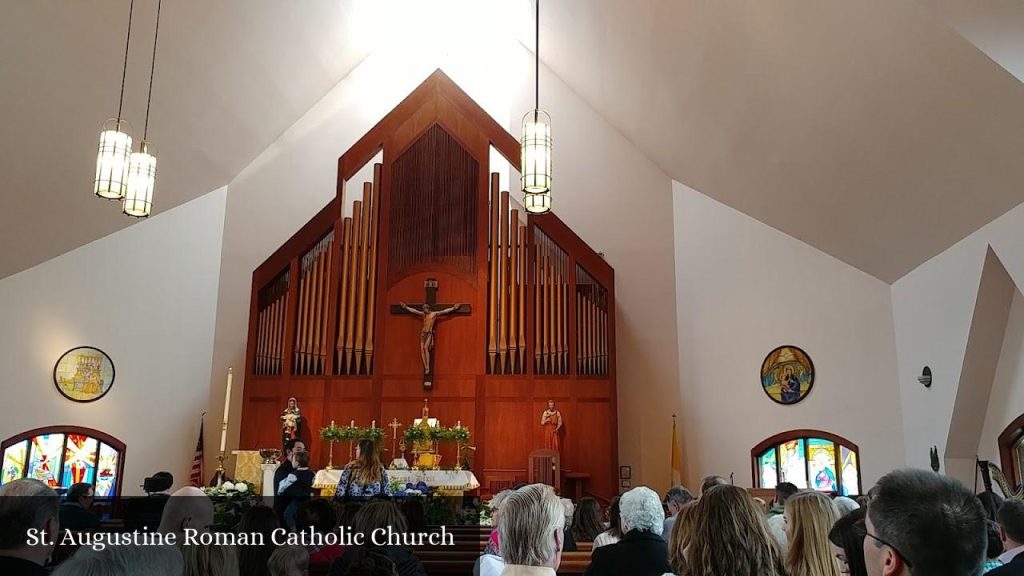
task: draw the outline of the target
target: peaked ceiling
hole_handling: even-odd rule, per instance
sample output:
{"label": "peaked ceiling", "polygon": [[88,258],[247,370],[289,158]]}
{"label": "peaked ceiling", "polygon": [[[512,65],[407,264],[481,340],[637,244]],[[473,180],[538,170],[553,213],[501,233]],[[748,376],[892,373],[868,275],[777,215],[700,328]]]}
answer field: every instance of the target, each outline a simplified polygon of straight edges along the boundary
{"label": "peaked ceiling", "polygon": [[673,178],[885,281],[893,281],[1024,200],[1024,85],[952,27],[962,24],[989,45],[1021,59],[1020,53],[1006,48],[1007,37],[1024,38],[1021,19],[992,17],[1021,14],[1006,1],[924,0],[921,4],[886,0],[835,2],[663,0],[563,0],[542,3],[542,56],[551,68]]}
{"label": "peaked ceiling", "polygon": [[[889,283],[1024,200],[1024,87],[1014,75],[1024,72],[1024,11],[1015,0],[946,0],[833,2],[664,0],[561,0],[542,3],[542,58],[558,75],[672,177]],[[160,156],[157,214],[227,183],[368,54],[361,1],[305,0],[300,5],[278,0],[170,0],[164,4],[150,131]],[[116,114],[128,1],[17,0],[0,3],[0,109],[5,133],[0,145],[0,173],[4,174],[0,226],[0,279],[133,223],[90,194],[96,138],[102,121]],[[124,113],[141,137],[155,3],[137,1]]]}
{"label": "peaked ceiling", "polygon": [[[278,0],[168,0],[163,3],[149,133],[158,153],[158,181],[154,215],[225,185],[367,55],[355,25],[353,3],[330,0],[303,0],[300,4]],[[4,130],[0,146],[0,172],[3,176],[0,222],[0,279],[134,223],[119,207],[91,196],[99,131],[103,121],[117,115],[129,4],[127,0],[71,2],[64,0],[17,0],[0,2],[0,113]],[[157,2],[135,1],[124,110],[136,140],[142,137]]]}

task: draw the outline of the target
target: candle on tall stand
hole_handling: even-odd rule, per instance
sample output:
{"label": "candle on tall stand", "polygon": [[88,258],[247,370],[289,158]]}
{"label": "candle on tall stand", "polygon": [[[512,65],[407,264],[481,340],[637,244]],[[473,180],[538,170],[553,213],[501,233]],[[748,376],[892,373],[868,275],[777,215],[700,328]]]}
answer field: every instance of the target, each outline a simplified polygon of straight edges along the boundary
{"label": "candle on tall stand", "polygon": [[[332,437],[329,443],[329,462],[327,466],[327,470],[334,470],[333,463],[333,448],[335,441]],[[330,426],[333,431],[336,428],[334,419],[332,420]]]}
{"label": "candle on tall stand", "polygon": [[231,393],[233,378],[233,369],[229,367],[228,373],[222,422],[219,453],[217,457],[218,465],[214,477],[211,481],[211,485],[216,486],[220,486],[225,480],[225,471],[223,465],[226,455],[226,439],[227,435]]}
{"label": "candle on tall stand", "polygon": [[[350,457],[349,455],[350,463],[354,458],[354,441],[350,436]],[[350,421],[349,429],[355,429],[355,421],[354,419]]]}
{"label": "candle on tall stand", "polygon": [[[461,461],[461,455],[462,445],[461,440],[457,440],[456,458],[454,459],[456,460],[454,468],[457,472],[462,470]],[[458,420],[454,428],[457,430],[461,429],[461,420]]]}

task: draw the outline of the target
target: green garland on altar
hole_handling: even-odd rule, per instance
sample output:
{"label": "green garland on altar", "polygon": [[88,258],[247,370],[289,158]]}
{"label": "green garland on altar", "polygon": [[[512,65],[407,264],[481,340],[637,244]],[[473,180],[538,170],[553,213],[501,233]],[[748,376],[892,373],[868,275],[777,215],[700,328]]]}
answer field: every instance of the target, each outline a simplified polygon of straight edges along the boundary
{"label": "green garland on altar", "polygon": [[320,429],[320,436],[323,441],[355,441],[365,439],[369,439],[379,443],[384,437],[384,430],[380,428],[365,428],[354,426],[346,426],[342,427],[335,425],[330,425]]}
{"label": "green garland on altar", "polygon": [[408,442],[413,442],[430,440],[437,442],[468,442],[471,437],[470,429],[461,426],[455,427],[447,427],[439,426],[430,428],[426,428],[421,426],[414,426],[406,429],[403,434],[404,439]]}

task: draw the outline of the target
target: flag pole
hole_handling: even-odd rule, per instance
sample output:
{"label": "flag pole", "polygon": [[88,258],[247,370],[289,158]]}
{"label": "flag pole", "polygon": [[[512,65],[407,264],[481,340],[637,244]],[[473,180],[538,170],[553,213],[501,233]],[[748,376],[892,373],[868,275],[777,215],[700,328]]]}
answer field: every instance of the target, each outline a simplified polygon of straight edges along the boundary
{"label": "flag pole", "polygon": [[675,479],[674,474],[674,466],[676,443],[676,414],[672,413],[672,440],[670,449],[672,452],[670,455],[670,477],[669,488],[673,488]]}

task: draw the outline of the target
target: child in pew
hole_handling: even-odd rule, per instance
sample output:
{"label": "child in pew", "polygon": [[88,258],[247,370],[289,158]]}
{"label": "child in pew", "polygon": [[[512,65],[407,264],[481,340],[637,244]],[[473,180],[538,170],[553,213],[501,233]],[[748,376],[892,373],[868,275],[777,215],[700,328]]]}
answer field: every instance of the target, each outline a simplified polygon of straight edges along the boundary
{"label": "child in pew", "polygon": [[302,503],[311,499],[312,487],[315,475],[309,468],[309,452],[293,452],[292,461],[295,470],[282,480],[279,486],[279,495],[288,497],[290,502],[284,512],[285,525],[290,530],[295,530],[295,522],[299,507]]}

